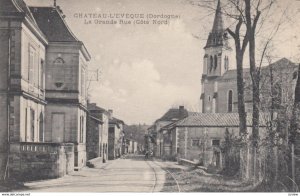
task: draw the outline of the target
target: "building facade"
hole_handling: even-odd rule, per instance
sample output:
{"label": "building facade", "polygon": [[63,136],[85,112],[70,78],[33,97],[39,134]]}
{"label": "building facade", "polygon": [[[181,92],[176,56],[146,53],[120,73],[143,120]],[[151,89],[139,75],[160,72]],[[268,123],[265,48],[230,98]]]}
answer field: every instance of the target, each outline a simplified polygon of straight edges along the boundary
{"label": "building facade", "polygon": [[91,57],[81,41],[74,36],[66,24],[63,13],[58,6],[48,7],[28,7],[23,0],[5,0],[1,2],[0,15],[0,47],[1,53],[0,57],[1,79],[0,107],[2,112],[0,119],[1,128],[0,165],[0,176],[19,178],[24,180],[50,178],[59,177],[74,171],[74,167],[82,168],[85,164],[86,96],[86,84],[87,62]]}
{"label": "building facade", "polygon": [[[239,118],[238,113],[232,113],[228,114],[224,113],[194,113],[194,114],[184,119],[173,124],[170,128],[176,133],[178,150],[178,158],[181,158],[193,161],[196,163],[205,167],[213,167],[218,170],[222,170],[224,168],[226,159],[224,147],[225,143],[226,137],[235,137],[239,135]],[[260,135],[262,140],[264,139],[266,130],[266,124],[268,116],[267,115],[260,119],[260,125],[261,131]],[[247,116],[247,130],[250,136],[252,130],[252,123],[251,116]],[[262,160],[259,164],[263,165],[264,163]],[[250,153],[249,151],[245,153]]]}
{"label": "building facade", "polygon": [[108,160],[108,112],[104,109],[99,107],[94,103],[90,103],[92,104],[88,104],[89,116],[88,114],[87,133],[87,140],[86,144],[87,150],[87,160],[98,158],[103,162],[107,162],[105,161]]}
{"label": "building facade", "polygon": [[[18,162],[20,151],[18,148],[22,142],[38,142],[44,140],[44,118],[45,106],[44,65],[47,40],[38,27],[29,11],[27,6],[21,2],[9,1],[4,1],[1,7],[1,18],[0,22],[1,42],[1,57],[0,66],[2,71],[1,74],[1,112],[1,135],[1,178],[6,167],[9,162]],[[6,159],[10,155],[10,160]]]}
{"label": "building facade", "polygon": [[45,132],[45,142],[74,143],[74,157],[74,166],[76,171],[86,165],[86,131],[87,109],[87,94],[86,90],[87,70],[88,67],[87,62],[91,59],[90,55],[82,42],[78,40],[66,24],[63,13],[58,6],[53,7],[31,7],[30,9],[38,25],[47,38],[49,43],[46,52],[46,99],[47,103],[46,107]]}
{"label": "building facade", "polygon": [[149,150],[153,152],[154,156],[158,157],[162,157],[164,149],[163,144],[164,143],[163,138],[163,132],[161,128],[175,122],[184,118],[188,116],[189,112],[183,107],[185,106],[179,106],[179,108],[172,108],[167,111],[163,116],[155,121],[153,125],[148,128],[148,134],[151,138],[151,144],[149,145],[150,149]]}
{"label": "building facade", "polygon": [[[46,54],[46,49],[49,43],[47,38],[39,27],[28,6],[22,0],[18,1],[6,0],[1,3],[1,18],[0,22],[1,28],[1,69],[4,70],[2,79],[1,108],[3,112],[1,116],[1,126],[6,128],[1,131],[1,152],[6,151],[6,155],[1,157],[1,178],[4,172],[7,177],[21,178],[25,180],[38,178],[57,177],[61,176],[73,170],[73,158],[72,154],[73,144],[45,143],[45,106],[47,102],[45,98],[46,89],[45,84]],[[50,156],[51,153],[55,153],[55,156]]]}
{"label": "building facade", "polygon": [[123,130],[124,122],[114,117],[113,116],[113,112],[112,110],[108,110],[109,114],[109,121],[108,140],[108,159],[111,160],[118,158],[122,155],[125,150],[125,145],[124,134]]}

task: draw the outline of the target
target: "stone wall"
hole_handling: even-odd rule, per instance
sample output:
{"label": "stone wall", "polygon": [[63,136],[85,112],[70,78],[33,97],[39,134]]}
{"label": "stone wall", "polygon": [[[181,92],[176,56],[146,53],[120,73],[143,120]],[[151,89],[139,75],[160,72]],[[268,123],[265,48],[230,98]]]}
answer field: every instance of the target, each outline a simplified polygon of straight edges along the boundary
{"label": "stone wall", "polygon": [[65,143],[36,143],[22,142],[20,143],[12,143],[10,146],[10,154],[9,165],[10,177],[23,181],[36,180],[40,179],[55,178],[61,177],[74,171],[74,145]]}
{"label": "stone wall", "polygon": [[[60,103],[55,104],[47,103],[45,110],[45,142],[51,142],[74,143],[75,147],[75,161],[74,163],[77,170],[85,166],[86,158],[86,150],[85,146],[86,142],[86,112],[78,107],[78,106],[74,104]],[[61,117],[58,122],[54,120],[54,115],[60,115]],[[79,121],[83,116],[83,123]],[[82,133],[79,132],[82,127]]]}
{"label": "stone wall", "polygon": [[177,157],[177,153],[178,141],[177,128],[173,128],[171,131],[171,140],[172,144],[171,148],[172,146],[171,152],[171,156],[175,159]]}
{"label": "stone wall", "polygon": [[111,160],[112,160],[116,158],[115,151],[115,128],[113,127],[109,127],[108,138],[108,159]]}
{"label": "stone wall", "polygon": [[99,122],[91,117],[88,117],[87,126],[87,139],[86,143],[87,155],[87,160],[89,160],[98,157],[100,154],[100,144],[101,146],[100,139],[100,135],[99,137],[100,131],[100,126]]}
{"label": "stone wall", "polygon": [[[220,149],[220,147],[225,137],[225,127],[178,127],[178,137],[179,157],[182,158],[197,162],[202,163],[202,165],[206,167],[210,166],[215,166],[219,168],[223,168],[224,157]],[[229,128],[230,133],[238,134],[238,128]],[[214,139],[219,141],[219,146],[213,143]],[[198,145],[193,144],[193,140],[199,141]]]}

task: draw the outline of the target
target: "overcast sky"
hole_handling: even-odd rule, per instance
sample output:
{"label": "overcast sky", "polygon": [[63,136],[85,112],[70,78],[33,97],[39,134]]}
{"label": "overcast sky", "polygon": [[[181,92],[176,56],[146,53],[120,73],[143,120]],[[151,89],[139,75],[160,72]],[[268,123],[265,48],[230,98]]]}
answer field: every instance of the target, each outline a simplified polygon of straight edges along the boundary
{"label": "overcast sky", "polygon": [[[115,116],[123,120],[128,124],[135,123],[151,123],[161,116],[171,107],[182,105],[193,111],[200,111],[199,101],[201,89],[200,81],[202,72],[202,58],[204,54],[203,48],[210,29],[211,29],[214,15],[212,11],[192,5],[183,0],[57,0],[57,4],[61,7],[66,17],[67,22],[73,32],[86,46],[92,57],[89,66],[91,70],[100,69],[102,74],[99,82],[92,82],[90,87],[91,101],[107,109],[113,109]],[[77,17],[79,13],[96,13],[101,14],[128,13],[178,15],[178,19],[170,19],[168,25],[148,24],[143,25],[123,24],[84,24],[84,19]],[[297,32],[299,32],[299,23],[293,21],[279,32],[278,38],[274,42],[274,54],[276,58],[287,57],[296,61],[299,53]],[[46,6],[53,5],[53,0],[25,0],[29,5]],[[290,0],[291,9],[294,17],[300,4],[294,0]],[[280,1],[283,8],[287,1]],[[235,68],[232,63],[231,68]]]}

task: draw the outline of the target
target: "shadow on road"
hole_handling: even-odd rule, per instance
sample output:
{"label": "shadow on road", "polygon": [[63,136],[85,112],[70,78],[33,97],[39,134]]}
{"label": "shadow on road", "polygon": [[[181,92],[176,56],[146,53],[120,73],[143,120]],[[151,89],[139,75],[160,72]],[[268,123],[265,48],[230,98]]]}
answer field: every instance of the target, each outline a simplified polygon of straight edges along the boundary
{"label": "shadow on road", "polygon": [[146,161],[148,160],[153,161],[154,159],[155,158],[151,157],[146,158],[145,155],[141,154],[126,154],[128,155],[124,155],[124,156],[120,158],[123,159],[130,159],[136,161]]}

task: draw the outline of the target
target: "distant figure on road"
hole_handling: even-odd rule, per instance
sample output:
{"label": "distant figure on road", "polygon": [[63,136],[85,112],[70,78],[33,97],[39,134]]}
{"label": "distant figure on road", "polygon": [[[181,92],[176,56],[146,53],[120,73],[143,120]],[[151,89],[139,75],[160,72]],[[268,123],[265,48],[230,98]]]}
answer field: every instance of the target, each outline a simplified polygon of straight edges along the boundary
{"label": "distant figure on road", "polygon": [[146,151],[145,155],[145,159],[148,159],[149,157],[149,151]]}

